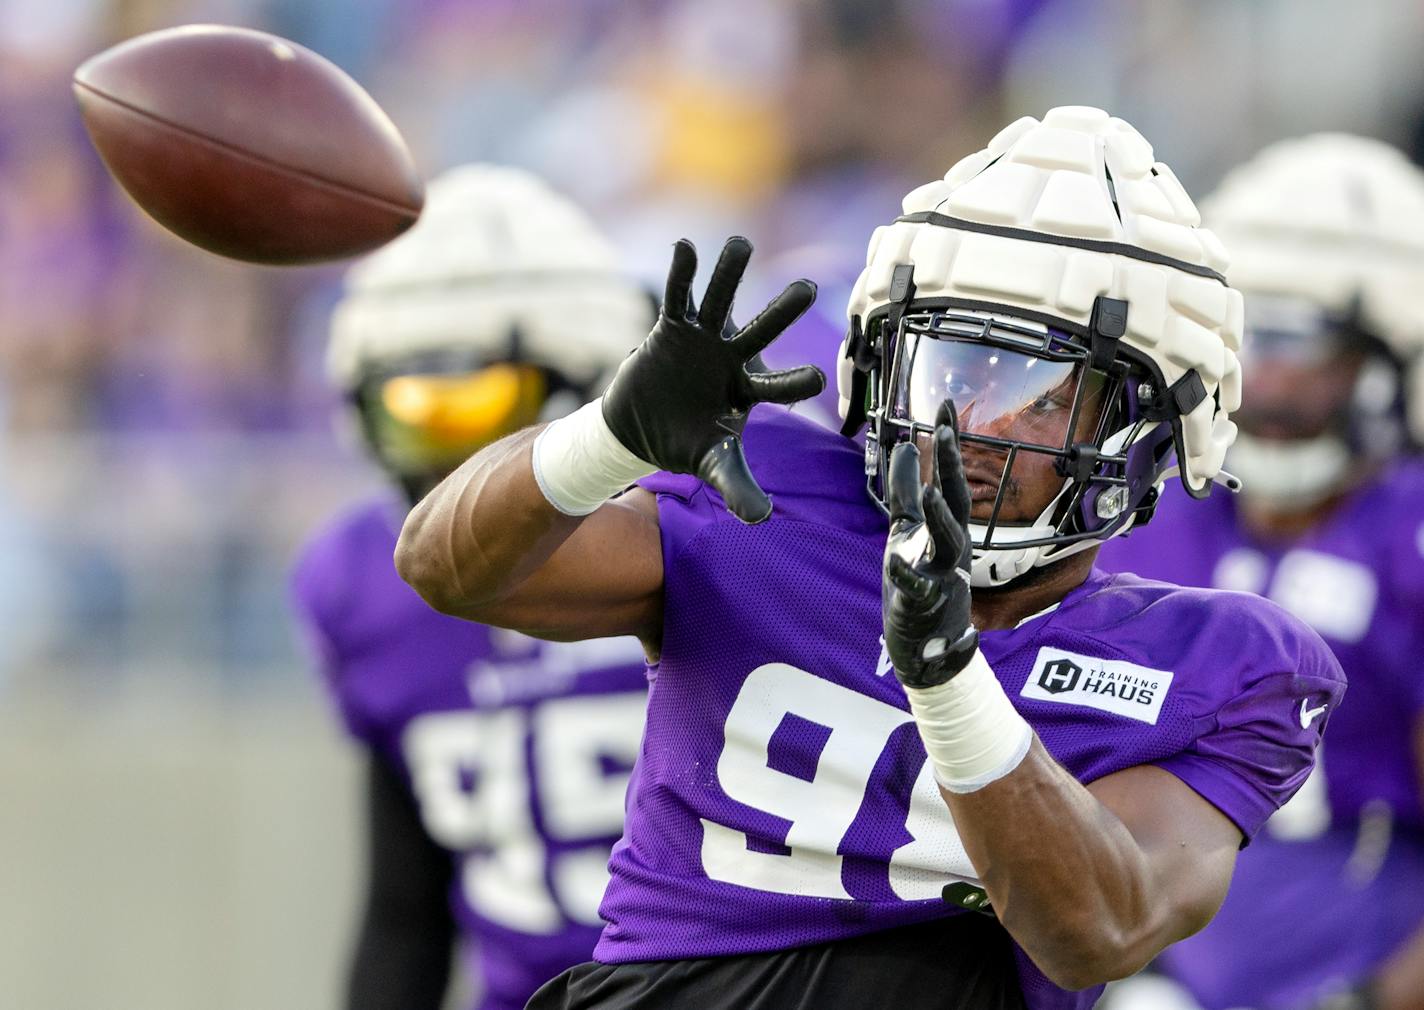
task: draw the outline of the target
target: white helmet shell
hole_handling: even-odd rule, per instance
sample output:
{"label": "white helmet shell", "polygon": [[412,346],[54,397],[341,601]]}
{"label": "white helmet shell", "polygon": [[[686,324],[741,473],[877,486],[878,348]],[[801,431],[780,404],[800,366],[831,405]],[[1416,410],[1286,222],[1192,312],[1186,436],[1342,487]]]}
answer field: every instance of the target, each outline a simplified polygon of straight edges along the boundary
{"label": "white helmet shell", "polygon": [[[1179,460],[1183,482],[1198,496],[1218,473],[1237,429],[1228,416],[1240,403],[1239,352],[1243,315],[1242,296],[1223,281],[1227,252],[1216,236],[1202,227],[1195,206],[1167,165],[1155,161],[1150,144],[1129,124],[1093,107],[1063,107],[1050,110],[1041,122],[1028,116],[1008,125],[981,151],[959,161],[943,178],[910,192],[902,204],[907,219],[876,229],[848,307],[849,317],[863,319],[887,303],[896,266],[913,264],[916,299],[951,298],[968,308],[1086,326],[1098,295],[1129,302],[1124,343],[1150,357],[1170,385],[1195,368],[1208,395],[1181,422],[1185,459]],[[842,416],[849,410],[850,364],[843,356],[839,378]]]}
{"label": "white helmet shell", "polygon": [[1409,403],[1411,427],[1424,438],[1424,239],[1424,173],[1393,147],[1381,141],[1338,133],[1322,133],[1275,143],[1229,174],[1202,206],[1208,220],[1234,251],[1229,279],[1246,294],[1297,298],[1339,316],[1357,312],[1360,324],[1387,344],[1403,363],[1413,363]]}
{"label": "white helmet shell", "polygon": [[617,254],[583,211],[527,171],[476,163],[447,171],[429,185],[424,213],[413,229],[353,267],[347,274],[347,291],[333,315],[327,361],[329,377],[340,390],[352,391],[370,366],[416,354],[466,348],[494,356],[506,353],[517,330],[521,359],[555,369],[577,384],[592,385],[606,376],[646,335],[655,315],[649,295],[621,271]]}

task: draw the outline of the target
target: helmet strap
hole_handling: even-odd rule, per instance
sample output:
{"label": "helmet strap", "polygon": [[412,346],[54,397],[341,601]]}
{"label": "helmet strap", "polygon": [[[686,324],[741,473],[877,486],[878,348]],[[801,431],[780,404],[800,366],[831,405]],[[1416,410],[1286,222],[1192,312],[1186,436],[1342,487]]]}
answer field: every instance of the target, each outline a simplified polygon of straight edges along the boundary
{"label": "helmet strap", "polygon": [[1095,298],[1089,319],[1090,367],[1100,371],[1108,371],[1116,360],[1120,340],[1125,336],[1129,302],[1100,295]]}

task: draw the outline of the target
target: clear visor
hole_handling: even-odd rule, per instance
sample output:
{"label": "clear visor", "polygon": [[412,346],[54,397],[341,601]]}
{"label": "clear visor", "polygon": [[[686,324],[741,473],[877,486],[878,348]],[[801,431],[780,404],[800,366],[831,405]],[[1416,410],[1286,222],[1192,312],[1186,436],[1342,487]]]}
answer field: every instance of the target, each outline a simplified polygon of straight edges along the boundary
{"label": "clear visor", "polygon": [[397,471],[410,474],[434,473],[452,469],[480,447],[537,421],[546,398],[547,384],[543,371],[533,366],[499,363],[468,373],[407,374],[384,379],[367,391],[364,401],[370,432],[382,460]]}
{"label": "clear visor", "polygon": [[894,404],[896,414],[918,426],[933,426],[942,401],[949,399],[955,403],[961,435],[979,436],[990,442],[1011,442],[1057,450],[1067,448],[1080,418],[1096,420],[1101,411],[1102,375],[1086,370],[1080,360],[1056,360],[972,341],[937,338],[909,332]]}
{"label": "clear visor", "polygon": [[[921,446],[922,479],[931,480],[931,433],[945,401],[954,402],[973,522],[983,527],[973,535],[977,559],[989,556],[984,552],[1009,551],[1021,561],[1023,550],[1099,538],[1106,523],[1124,514],[1128,459],[1118,445],[1109,450],[1104,443],[1115,427],[1127,423],[1127,370],[1116,365],[1112,374],[1090,368],[1090,352],[1081,338],[1034,321],[956,309],[905,314],[891,348],[876,427],[876,462],[870,475],[883,481],[890,452],[896,442],[911,438]],[[1115,497],[1098,504],[1110,492]]]}

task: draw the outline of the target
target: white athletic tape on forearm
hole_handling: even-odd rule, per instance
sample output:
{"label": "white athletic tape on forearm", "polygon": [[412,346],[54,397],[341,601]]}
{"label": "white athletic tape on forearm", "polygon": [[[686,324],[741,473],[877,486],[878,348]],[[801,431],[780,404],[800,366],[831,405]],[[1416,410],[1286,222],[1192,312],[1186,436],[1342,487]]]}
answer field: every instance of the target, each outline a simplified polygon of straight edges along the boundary
{"label": "white athletic tape on forearm", "polygon": [[584,516],[593,512],[604,502],[658,469],[636,456],[620,443],[603,419],[601,398],[547,425],[535,439],[532,454],[533,473],[541,492],[558,511],[571,516]]}
{"label": "white athletic tape on forearm", "polygon": [[910,706],[939,785],[954,793],[971,793],[1011,773],[1026,757],[1034,736],[1032,728],[1014,708],[981,652],[977,650],[967,666],[947,683],[925,689],[906,688]]}

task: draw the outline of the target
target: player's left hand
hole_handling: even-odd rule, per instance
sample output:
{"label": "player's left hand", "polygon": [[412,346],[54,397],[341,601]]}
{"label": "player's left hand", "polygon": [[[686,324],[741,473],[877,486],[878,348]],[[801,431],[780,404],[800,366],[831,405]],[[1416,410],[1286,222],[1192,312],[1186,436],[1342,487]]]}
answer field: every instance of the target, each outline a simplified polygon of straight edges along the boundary
{"label": "player's left hand", "polygon": [[885,646],[899,680],[908,687],[923,688],[945,683],[966,666],[978,647],[978,634],[971,622],[970,569],[971,543],[968,528],[971,500],[963,469],[953,404],[947,400],[937,414],[931,484],[921,484],[919,450],[912,441],[898,445],[892,454],[887,481],[891,524],[884,557],[882,584],[882,611]]}
{"label": "player's left hand", "polygon": [[748,323],[728,336],[733,300],[752,253],[751,242],[735,236],[726,242],[699,306],[693,302],[692,287],[697,265],[696,249],[685,239],[676,243],[660,315],[648,338],[624,360],[602,397],[602,413],[609,430],[621,445],[642,461],[669,472],[694,474],[718,491],[729,510],[746,523],[758,523],[771,516],[772,502],[750,472],[740,438],[752,407],[760,402],[790,404],[815,395],[824,388],[825,376],[811,364],[774,372],[748,364],[813,304],[816,286],[806,279],[793,282]]}

